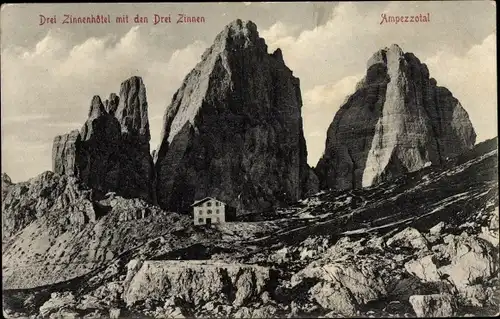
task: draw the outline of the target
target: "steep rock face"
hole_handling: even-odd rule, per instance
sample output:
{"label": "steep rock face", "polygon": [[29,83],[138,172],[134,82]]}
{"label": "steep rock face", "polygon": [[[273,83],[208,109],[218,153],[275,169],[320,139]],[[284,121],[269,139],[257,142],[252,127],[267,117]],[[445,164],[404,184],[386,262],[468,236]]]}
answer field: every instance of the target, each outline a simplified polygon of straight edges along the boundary
{"label": "steep rock face", "polygon": [[437,86],[434,79],[430,78],[427,66],[411,53],[404,53],[396,44],[375,53],[368,62],[368,69],[365,78],[357,85],[355,93],[349,96],[337,113],[327,132],[326,148],[323,156],[318,163],[316,169],[322,188],[345,189],[364,187],[388,180],[403,173],[419,170],[429,163],[440,164],[445,158],[455,156],[474,146],[476,136],[468,115],[459,102],[446,88]]}
{"label": "steep rock face", "polygon": [[60,135],[55,137],[53,143],[52,157],[53,161],[53,171],[59,174],[64,174],[69,176],[73,176],[78,175],[77,171],[78,167],[76,160],[77,160],[77,150],[79,149],[81,140],[80,134],[78,130],[75,130],[67,134]]}
{"label": "steep rock face", "polygon": [[161,144],[156,152],[157,190],[158,202],[163,208],[182,209],[197,199],[207,196],[214,196],[237,208],[239,213],[270,208],[274,205],[297,200],[309,192],[317,190],[317,179],[307,164],[307,151],[302,127],[301,108],[302,104],[299,81],[285,65],[280,49],[269,55],[264,39],[260,38],[255,23],[238,20],[228,25],[217,37],[213,45],[203,54],[202,59],[186,77],[181,87],[175,94],[165,113]]}
{"label": "steep rock face", "polygon": [[[150,137],[148,114],[148,105],[146,97],[146,89],[141,77],[133,77],[121,84],[119,102],[117,109],[113,113],[120,123],[122,132],[128,133],[129,135],[141,137],[145,143],[149,143]],[[109,109],[112,111],[113,107]]]}
{"label": "steep rock face", "polygon": [[104,193],[111,191],[119,190],[119,184],[120,166],[119,162],[120,142],[120,125],[116,118],[106,112],[99,96],[94,96],[89,111],[89,116],[82,128],[80,132],[81,140],[81,144],[78,151],[78,159],[79,173],[77,176],[88,185],[93,188]]}
{"label": "steep rock face", "polygon": [[116,94],[112,93],[107,101],[103,104],[99,96],[94,96],[91,103],[88,118],[81,130],[58,136],[54,139],[53,150],[53,171],[59,174],[78,177],[89,186],[103,194],[113,191],[124,197],[136,197],[155,202],[154,189],[154,174],[152,158],[149,152],[149,141],[150,137],[145,86],[140,77],[133,77],[122,83],[120,91],[120,99]]}

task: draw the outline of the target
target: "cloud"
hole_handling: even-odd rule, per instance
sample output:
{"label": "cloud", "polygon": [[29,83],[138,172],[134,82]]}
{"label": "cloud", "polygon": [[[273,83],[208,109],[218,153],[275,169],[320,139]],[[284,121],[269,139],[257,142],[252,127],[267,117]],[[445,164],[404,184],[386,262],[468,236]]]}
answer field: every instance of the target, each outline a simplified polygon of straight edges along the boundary
{"label": "cloud", "polygon": [[[26,141],[16,135],[6,135],[2,134],[2,143],[1,147],[2,155],[2,172],[6,172],[11,178],[13,182],[18,182],[26,180],[39,174],[46,170],[51,170],[51,162],[41,167],[35,164],[40,160],[40,158],[46,157],[50,158],[52,150],[52,143],[45,142],[45,143]],[[8,157],[4,156],[8,153]]]}
{"label": "cloud", "polygon": [[66,130],[79,129],[83,126],[83,123],[75,122],[49,122],[51,123],[46,123],[45,126],[50,127],[54,127],[66,129]]}
{"label": "cloud", "polygon": [[[373,40],[361,42],[375,32],[361,27],[367,21],[360,14],[356,5],[352,3],[341,3],[330,10],[329,14],[325,13],[329,18],[325,23],[311,30],[305,30],[294,37],[294,27],[279,22],[262,32],[271,51],[279,47],[283,50],[284,59],[288,67],[293,70],[295,75],[302,79],[307,79],[307,81],[301,81],[302,89],[307,90],[319,85],[337,82],[343,78],[363,72],[365,62],[369,57],[365,56],[367,52],[374,51]],[[352,58],[358,56],[358,51],[364,51],[360,59]],[[369,47],[371,49],[363,49]]]}
{"label": "cloud", "polygon": [[308,156],[308,161],[310,165],[315,166],[323,153],[326,139],[326,133],[328,128],[332,121],[335,114],[349,95],[354,93],[356,83],[364,76],[360,75],[348,76],[336,82],[318,85],[309,90],[305,91],[303,95],[303,111],[304,133],[307,138]]}
{"label": "cloud", "polygon": [[340,105],[346,97],[348,95],[355,92],[354,91],[356,83],[360,81],[363,76],[363,75],[348,76],[344,78],[337,82],[315,86],[315,87],[305,92],[304,97],[304,106],[308,109],[317,109],[324,105],[338,105],[340,108]]}
{"label": "cloud", "polygon": [[438,85],[447,87],[460,102],[467,111],[476,131],[478,142],[498,135],[497,126],[497,89],[496,44],[496,34],[494,33],[484,39],[482,43],[474,46],[462,56],[449,51],[439,51],[436,55],[429,58],[424,61],[428,66],[430,73],[437,81]]}
{"label": "cloud", "polygon": [[51,118],[51,116],[46,114],[27,114],[20,116],[16,116],[6,117],[2,118],[2,123],[3,125],[7,125],[13,123],[31,123],[37,121],[43,121]]}
{"label": "cloud", "polygon": [[278,23],[273,24],[270,28],[259,32],[259,36],[265,39],[266,43],[270,43],[277,48],[281,42],[286,44],[294,39],[292,35],[298,28],[297,26],[293,26],[287,25],[281,22],[276,22]]}
{"label": "cloud", "polygon": [[322,132],[323,131],[312,131],[314,132],[309,132],[311,133],[307,134],[307,136],[312,137],[320,137],[324,135]]}

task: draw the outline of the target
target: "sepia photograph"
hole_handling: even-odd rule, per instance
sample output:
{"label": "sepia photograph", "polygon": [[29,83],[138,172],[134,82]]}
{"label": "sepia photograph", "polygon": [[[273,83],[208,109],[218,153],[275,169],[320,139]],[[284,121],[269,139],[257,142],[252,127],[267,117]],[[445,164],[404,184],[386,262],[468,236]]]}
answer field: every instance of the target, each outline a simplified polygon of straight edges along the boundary
{"label": "sepia photograph", "polygon": [[0,13],[1,57],[2,303],[3,318],[372,318],[475,317],[500,316],[497,70],[496,1],[343,1],[335,2],[80,3],[2,4]]}

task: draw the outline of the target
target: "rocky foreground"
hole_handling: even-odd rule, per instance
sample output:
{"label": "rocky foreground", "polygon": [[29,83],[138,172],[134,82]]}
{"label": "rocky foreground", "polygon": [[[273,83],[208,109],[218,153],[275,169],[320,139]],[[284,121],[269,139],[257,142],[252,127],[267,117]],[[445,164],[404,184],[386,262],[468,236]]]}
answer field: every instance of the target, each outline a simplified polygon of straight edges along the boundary
{"label": "rocky foreground", "polygon": [[[249,220],[208,227],[194,227],[188,216],[167,212],[141,200],[125,199],[110,193],[104,198],[93,198],[92,192],[73,179],[51,173],[45,173],[25,183],[12,184],[5,175],[2,179],[2,217],[9,227],[10,236],[3,237],[3,304],[5,317],[58,318],[140,317],[157,318],[184,317],[218,317],[251,318],[276,317],[407,316],[493,315],[499,312],[499,252],[498,169],[497,138],[478,145],[470,151],[439,166],[432,166],[403,176],[392,182],[364,189],[339,192],[322,192],[299,202],[288,208],[247,216]],[[88,207],[62,211],[61,206]],[[23,215],[16,214],[20,208],[27,213]]]}

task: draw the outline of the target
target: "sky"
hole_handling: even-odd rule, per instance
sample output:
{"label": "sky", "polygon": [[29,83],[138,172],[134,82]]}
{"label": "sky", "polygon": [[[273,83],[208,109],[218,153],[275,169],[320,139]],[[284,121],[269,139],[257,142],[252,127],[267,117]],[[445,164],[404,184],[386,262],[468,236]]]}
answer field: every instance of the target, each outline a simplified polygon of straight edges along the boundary
{"label": "sky", "polygon": [[[437,80],[438,85],[447,87],[460,102],[469,115],[477,134],[477,142],[497,136],[496,17],[495,3],[491,1],[455,1],[451,2],[337,2],[249,3],[81,4],[14,4],[1,6],[1,124],[2,170],[15,182],[24,181],[52,168],[52,143],[55,136],[80,128],[85,122],[92,97],[99,94],[104,101],[112,92],[119,93],[120,83],[134,75],[142,76],[147,91],[152,149],[156,148],[160,141],[163,113],[187,73],[193,68],[224,26],[236,19],[251,20],[257,24],[259,33],[266,41],[269,53],[281,47],[285,63],[300,80],[303,103],[302,112],[309,164],[314,167],[324,151],[327,128],[346,97],[354,92],[355,84],[366,74],[366,63],[373,53],[396,42],[405,52],[412,52],[428,66],[431,76]],[[82,16],[102,14],[111,18],[111,24],[62,24],[65,14]],[[383,16],[427,15],[431,21],[420,23],[381,23]],[[176,24],[178,14],[203,17],[206,22],[195,24]],[[154,14],[161,16],[171,15],[172,24],[154,24]],[[116,16],[129,15],[129,23],[116,24]],[[41,23],[40,15],[56,18],[56,23]],[[148,23],[134,23],[135,15],[148,18]]]}

